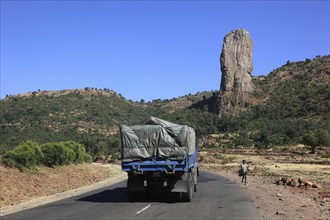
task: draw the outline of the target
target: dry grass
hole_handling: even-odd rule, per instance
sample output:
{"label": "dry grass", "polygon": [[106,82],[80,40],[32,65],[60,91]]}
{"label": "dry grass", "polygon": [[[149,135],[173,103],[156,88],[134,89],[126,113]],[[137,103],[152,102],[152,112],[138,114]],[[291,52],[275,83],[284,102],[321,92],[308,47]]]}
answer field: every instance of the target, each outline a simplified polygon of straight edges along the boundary
{"label": "dry grass", "polygon": [[[303,152],[297,153],[297,148],[292,152],[280,148],[275,150],[261,151],[254,149],[241,149],[237,150],[213,149],[204,150],[199,153],[201,168],[212,171],[226,177],[239,185],[241,180],[238,175],[239,165],[243,159],[247,160],[249,166],[248,185],[241,185],[249,194],[263,215],[264,219],[330,219],[330,166],[329,159],[319,157],[323,154],[311,155]],[[318,189],[302,187],[278,186],[274,183],[281,177],[290,177],[295,179],[304,178],[317,183],[323,187]]]}
{"label": "dry grass", "polygon": [[225,170],[235,172],[237,171],[242,160],[244,159],[248,162],[250,173],[251,175],[279,177],[306,178],[312,181],[324,184],[330,184],[330,162],[328,158],[322,158],[318,155],[302,154],[297,155],[286,151],[264,151],[247,149],[249,150],[229,151],[224,151],[220,149],[217,150],[213,149],[199,152],[201,166],[207,169],[212,169]]}

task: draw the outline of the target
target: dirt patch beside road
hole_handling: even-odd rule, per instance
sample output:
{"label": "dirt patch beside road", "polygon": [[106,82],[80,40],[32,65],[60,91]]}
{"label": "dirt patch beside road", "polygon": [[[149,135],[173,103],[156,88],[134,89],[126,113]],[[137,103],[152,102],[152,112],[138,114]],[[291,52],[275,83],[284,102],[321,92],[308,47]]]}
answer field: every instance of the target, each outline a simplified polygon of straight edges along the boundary
{"label": "dirt patch beside road", "polygon": [[248,176],[248,185],[241,184],[241,181],[237,174],[229,171],[213,171],[226,177],[242,187],[251,197],[256,205],[261,211],[262,214],[265,219],[330,219],[330,213],[329,198],[324,199],[319,194],[317,189],[291,188],[293,187],[278,185],[274,184],[275,178],[255,176]]}
{"label": "dirt patch beside road", "polygon": [[[214,172],[226,177],[242,187],[252,198],[265,219],[330,219],[330,165],[326,165],[326,161],[320,165],[312,163],[313,164],[300,164],[289,155],[287,157],[263,155],[250,154],[246,152],[237,154],[232,152],[227,153],[215,150],[209,150],[200,152],[201,161],[200,164],[201,168]],[[289,177],[297,179],[301,177],[320,184],[323,188],[301,187],[294,187],[274,184],[281,177]],[[238,175],[239,164],[243,159],[247,160],[249,166],[248,185],[241,184],[241,179]],[[278,162],[281,157],[281,163]]]}
{"label": "dirt patch beside road", "polygon": [[116,164],[84,164],[80,165],[72,165],[54,168],[42,167],[38,167],[37,170],[31,170],[23,172],[16,169],[0,166],[0,184],[1,188],[0,201],[0,216],[27,209],[77,195],[118,182],[126,178],[126,173],[121,171],[121,167]]}

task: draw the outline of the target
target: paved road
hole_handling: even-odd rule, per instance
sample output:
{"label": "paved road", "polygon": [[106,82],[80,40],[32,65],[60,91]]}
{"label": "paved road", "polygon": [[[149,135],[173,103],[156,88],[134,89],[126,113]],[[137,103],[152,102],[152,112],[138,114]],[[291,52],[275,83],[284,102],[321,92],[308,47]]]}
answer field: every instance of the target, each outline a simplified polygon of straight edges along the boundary
{"label": "paved road", "polygon": [[193,201],[189,203],[181,202],[175,202],[159,198],[146,199],[146,200],[133,203],[127,202],[125,187],[127,182],[125,181],[92,192],[67,199],[32,209],[1,217],[1,220],[11,219],[16,220],[24,219],[43,220],[59,219],[68,220],[93,219],[97,220],[102,219],[180,219],[261,219],[260,215],[258,210],[252,201],[241,187],[225,178],[208,172],[200,172],[198,188]]}

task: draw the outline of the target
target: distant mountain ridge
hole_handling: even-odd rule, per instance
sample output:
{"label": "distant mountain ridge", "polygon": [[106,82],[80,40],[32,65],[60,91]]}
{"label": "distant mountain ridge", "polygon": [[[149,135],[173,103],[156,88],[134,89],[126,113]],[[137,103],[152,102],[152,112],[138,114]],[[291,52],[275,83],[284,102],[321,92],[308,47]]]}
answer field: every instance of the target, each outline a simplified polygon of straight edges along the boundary
{"label": "distant mountain ridge", "polygon": [[[89,88],[55,91],[37,91],[24,94],[8,96],[0,102],[0,115],[1,137],[0,150],[11,149],[24,140],[34,140],[41,143],[55,141],[75,140],[88,146],[97,145],[100,149],[117,150],[119,143],[118,128],[119,124],[134,124],[150,116],[154,116],[175,122],[187,124],[195,128],[199,136],[215,133],[243,132],[246,139],[255,145],[258,143],[267,145],[271,142],[271,138],[279,139],[278,144],[298,143],[300,138],[307,130],[321,127],[330,130],[330,56],[325,56],[298,62],[290,62],[276,69],[266,76],[259,76],[252,79],[255,90],[247,97],[249,104],[238,107],[242,109],[236,114],[220,118],[217,114],[218,99],[219,91],[201,92],[167,100],[154,100],[150,102],[141,101],[135,102],[128,100],[113,90]],[[294,132],[290,137],[285,135]],[[234,99],[231,104],[235,105]]]}
{"label": "distant mountain ridge", "polygon": [[110,97],[115,96],[121,96],[114,91],[109,89],[105,89],[101,90],[87,87],[84,89],[74,89],[54,90],[40,90],[32,92],[30,92],[14,95],[8,95],[7,94],[6,99],[10,99],[12,97],[25,97],[40,96],[45,95],[43,96],[59,97],[57,96],[67,95],[71,93],[85,93],[86,95],[99,94]]}

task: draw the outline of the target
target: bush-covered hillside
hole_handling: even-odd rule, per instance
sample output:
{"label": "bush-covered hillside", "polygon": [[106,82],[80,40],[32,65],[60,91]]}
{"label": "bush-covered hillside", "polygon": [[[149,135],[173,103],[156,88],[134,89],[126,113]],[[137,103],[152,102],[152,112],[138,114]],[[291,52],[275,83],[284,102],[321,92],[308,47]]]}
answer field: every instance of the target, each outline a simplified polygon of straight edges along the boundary
{"label": "bush-covered hillside", "polygon": [[[211,93],[205,92],[186,96],[169,100],[155,100],[147,103],[142,100],[139,102],[133,102],[110,90],[104,89],[85,88],[85,89],[54,91],[40,91],[14,96],[9,96],[5,100],[1,100],[0,113],[1,138],[0,149],[3,151],[13,148],[24,141],[29,140],[35,141],[39,143],[54,142],[72,140],[84,144],[89,153],[94,156],[101,152],[107,154],[117,152],[120,144],[118,132],[119,124],[133,124],[143,120],[150,116],[162,117],[169,119],[173,119],[173,116],[167,116],[177,111],[184,112],[183,115],[195,115],[195,118],[199,120],[199,123],[191,121],[192,125],[203,133],[207,133],[209,123],[203,123],[203,118],[214,117],[214,114],[208,112],[208,109],[201,111],[190,110],[189,108],[192,104],[208,99]],[[173,120],[178,122],[190,122],[189,120],[181,121],[179,116]],[[207,117],[201,116],[201,114],[207,115]]]}
{"label": "bush-covered hillside", "polygon": [[218,91],[213,91],[187,95],[169,100],[154,100],[150,102],[141,101],[135,102],[128,100],[111,90],[90,88],[58,91],[40,91],[14,96],[9,96],[0,101],[1,151],[12,149],[24,141],[29,140],[42,144],[50,142],[58,142],[72,140],[84,145],[89,153],[93,156],[100,154],[111,154],[118,151],[120,144],[118,129],[120,124],[134,124],[150,116],[154,116],[177,123],[186,124],[195,128],[199,137],[214,133],[225,133],[229,141],[225,145],[232,146],[248,146],[267,147],[275,145],[285,145],[301,143],[304,135],[309,131],[322,128],[330,132],[330,55],[300,62],[289,62],[266,76],[260,76],[253,79],[256,90],[250,97],[253,101],[241,114],[219,118],[217,112]]}
{"label": "bush-covered hillside", "polygon": [[305,61],[297,62],[292,62],[288,61],[287,64],[273,71],[267,76],[263,76],[254,78],[254,82],[256,89],[252,97],[256,102],[249,106],[246,111],[237,116],[227,118],[221,131],[236,131],[239,135],[231,142],[233,146],[242,145],[255,145],[261,147],[267,147],[275,145],[287,145],[301,143],[305,133],[310,130],[316,130],[322,128],[330,131],[330,56],[318,57],[313,60],[306,59]]}
{"label": "bush-covered hillside", "polygon": [[106,141],[107,143],[118,130],[118,124],[123,123],[130,123],[144,118],[148,115],[141,107],[137,107],[132,103],[126,101],[118,95],[113,93],[87,89],[85,90],[76,90],[53,92],[36,92],[23,95],[10,97],[1,101],[0,111],[1,137],[1,149],[9,149],[26,140],[33,140],[39,143],[73,140],[80,142],[89,142],[95,139],[95,142]]}

